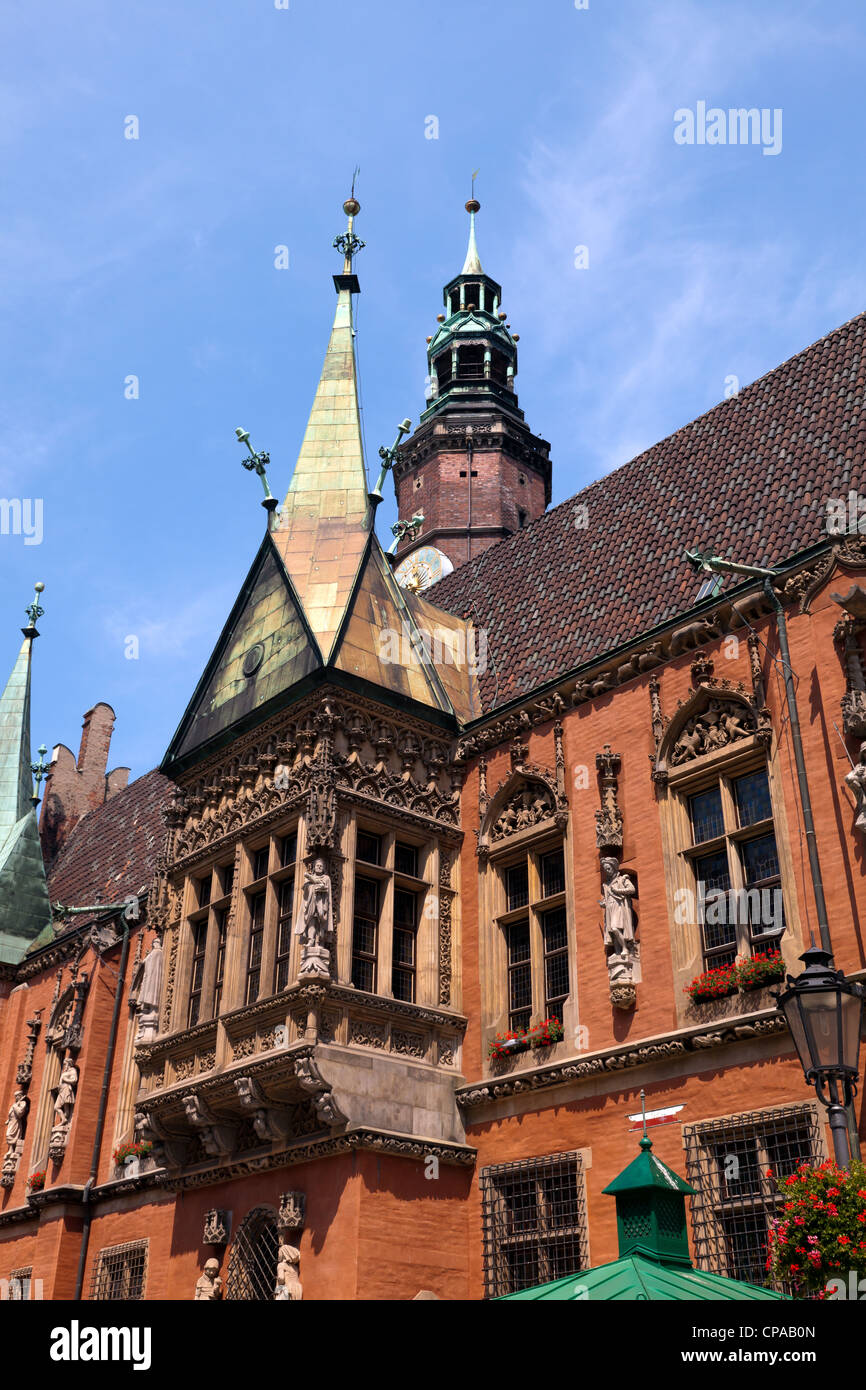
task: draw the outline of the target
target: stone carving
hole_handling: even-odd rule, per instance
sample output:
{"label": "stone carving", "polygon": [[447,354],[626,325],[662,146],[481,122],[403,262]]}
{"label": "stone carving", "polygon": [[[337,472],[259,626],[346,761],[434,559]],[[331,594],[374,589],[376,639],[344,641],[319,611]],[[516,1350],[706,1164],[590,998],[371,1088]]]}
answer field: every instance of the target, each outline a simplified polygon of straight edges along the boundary
{"label": "stone carving", "polygon": [[599,777],[601,792],[601,809],[595,812],[597,848],[622,848],[623,816],[617,800],[618,776],[621,765],[620,755],[612,753],[610,745],[605,743],[603,752],[596,755],[596,765]]}
{"label": "stone carving", "polygon": [[425,1040],[423,1035],[414,1032],[392,1028],[391,1033],[391,1051],[421,1059],[425,1057],[426,1051]]}
{"label": "stone carving", "polygon": [[228,1243],[230,1237],[232,1214],[230,1210],[212,1209],[205,1212],[204,1226],[202,1240],[203,1244],[218,1245],[223,1246]]}
{"label": "stone carving", "polygon": [[670,646],[670,656],[674,657],[685,651],[701,645],[721,635],[721,629],[717,614],[709,618],[703,617],[687,623],[673,631]]}
{"label": "stone carving", "polygon": [[857,763],[845,777],[846,784],[850,787],[856,798],[856,809],[854,827],[862,834],[866,835],[866,740],[861,744]]}
{"label": "stone carving", "polygon": [[89,987],[90,977],[87,973],[83,973],[79,978],[73,978],[73,989],[74,1001],[71,1019],[66,1028],[62,1044],[65,1049],[77,1053],[80,1049],[83,1039],[83,1013]]}
{"label": "stone carving", "polygon": [[18,1085],[28,1087],[32,1078],[32,1064],[36,1043],[41,1026],[41,1009],[27,1022],[28,1034],[28,1040],[24,1060],[18,1064],[16,1071],[16,1081]]}
{"label": "stone carving", "polygon": [[278,1110],[271,1106],[259,1082],[254,1078],[245,1076],[234,1078],[234,1088],[242,1109],[250,1113],[254,1132],[259,1142],[285,1141],[289,1136],[291,1121],[291,1114]]}
{"label": "stone carving", "polygon": [[706,709],[687,720],[674,745],[670,760],[672,765],[676,766],[757,733],[757,721],[755,713],[742,703],[711,699]]}
{"label": "stone carving", "polygon": [[203,1272],[196,1284],[195,1288],[194,1301],[217,1301],[222,1298],[223,1286],[222,1281],[219,1276],[220,1262],[212,1256],[205,1263]]}
{"label": "stone carving", "polygon": [[0,1187],[11,1187],[14,1183],[15,1176],[23,1149],[28,1111],[30,1103],[24,1092],[20,1089],[16,1092],[8,1114],[5,1134],[7,1147],[0,1176]]}
{"label": "stone carving", "polygon": [[156,936],[148,953],[138,965],[134,974],[130,996],[135,1005],[138,1018],[136,1042],[148,1042],[154,1039],[159,1029],[159,1010],[162,993],[163,967],[163,951],[161,938]]}
{"label": "stone carving", "polygon": [[[859,612],[861,606],[857,603],[857,613],[846,611],[834,629],[834,639],[841,648],[846,681],[846,690],[842,697],[841,705],[844,733],[860,738],[866,737],[866,680],[864,676],[863,659],[858,635],[865,623]],[[832,599],[846,607],[854,592],[859,596],[862,592],[858,585],[847,595],[831,594]]]}
{"label": "stone carving", "polygon": [[296,1246],[286,1243],[281,1243],[279,1247],[277,1273],[274,1297],[274,1301],[301,1301],[303,1294],[303,1290],[300,1282],[299,1271],[300,1253]]}
{"label": "stone carving", "polygon": [[387,1026],[362,1018],[351,1018],[349,1026],[349,1042],[355,1044],[377,1048],[384,1049],[387,1041]]}
{"label": "stone carving", "polygon": [[440,865],[438,907],[439,965],[439,1003],[448,1006],[451,1000],[452,980],[452,926],[454,891],[451,886],[451,856],[443,846],[440,851]]}
{"label": "stone carving", "polygon": [[537,784],[525,784],[510,797],[503,807],[501,812],[491,828],[490,836],[493,841],[497,841],[552,817],[555,809],[554,800],[548,788]]}
{"label": "stone carving", "polygon": [[333,929],[332,885],[326,870],[325,861],[319,856],[304,876],[302,917],[295,927],[295,934],[301,938],[302,952],[299,976],[319,976],[330,977],[330,951],[327,943],[332,939]]}
{"label": "stone carving", "polygon": [[54,1120],[49,1142],[49,1156],[56,1161],[62,1159],[67,1144],[78,1084],[78,1070],[71,1057],[67,1056],[60,1073],[60,1082],[54,1102]]}
{"label": "stone carving", "polygon": [[[606,952],[610,986],[634,985],[639,979],[639,950],[635,935],[635,927],[631,900],[636,891],[634,883],[629,875],[620,871],[617,858],[606,856],[601,859],[603,882],[603,897],[598,901],[604,912],[604,921],[601,927]],[[621,990],[614,999],[615,1003],[626,997]]]}
{"label": "stone carving", "polygon": [[212,1112],[201,1097],[193,1092],[181,1097],[187,1121],[199,1132],[205,1154],[210,1157],[219,1157],[230,1153],[234,1147],[238,1128],[235,1124],[223,1122]]}
{"label": "stone carving", "polygon": [[309,1054],[299,1053],[294,1056],[295,1074],[301,1088],[311,1095],[319,1119],[329,1128],[336,1128],[346,1123],[346,1117],[340,1110],[332,1093],[331,1086],[324,1079],[311,1053]]}
{"label": "stone carving", "polygon": [[282,1231],[288,1230],[297,1231],[304,1227],[306,1194],[301,1191],[290,1191],[280,1195],[277,1227]]}

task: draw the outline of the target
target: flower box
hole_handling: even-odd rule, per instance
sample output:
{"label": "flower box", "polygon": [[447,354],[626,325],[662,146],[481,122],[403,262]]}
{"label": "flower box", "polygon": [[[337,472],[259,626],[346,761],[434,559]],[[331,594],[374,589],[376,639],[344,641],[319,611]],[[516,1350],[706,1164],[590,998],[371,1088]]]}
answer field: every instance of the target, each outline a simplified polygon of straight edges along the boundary
{"label": "flower box", "polygon": [[519,1052],[527,1050],[530,1045],[526,1034],[522,1029],[504,1035],[498,1034],[490,1043],[488,1049],[488,1055],[491,1059],[504,1057]]}
{"label": "flower box", "polygon": [[556,1018],[549,1018],[529,1030],[526,1036],[531,1047],[536,1048],[550,1046],[562,1039],[564,1032],[561,1022]]}
{"label": "flower box", "polygon": [[140,1141],[133,1143],[123,1143],[116,1148],[112,1156],[114,1164],[119,1167],[126,1167],[134,1163],[138,1164],[140,1160],[148,1158],[152,1154],[153,1144],[149,1141]]}
{"label": "flower box", "polygon": [[38,1171],[31,1174],[28,1180],[27,1187],[28,1193],[35,1193],[40,1192],[44,1188],[46,1177],[46,1171]]}
{"label": "flower box", "polygon": [[784,979],[786,968],[784,960],[779,951],[770,951],[747,958],[738,958],[731,964],[707,971],[696,977],[685,989],[695,1004],[705,1003],[740,992],[761,988],[772,982]]}
{"label": "flower box", "polygon": [[561,1040],[564,1034],[561,1022],[555,1018],[548,1018],[526,1030],[517,1030],[504,1034],[497,1034],[488,1046],[488,1057],[499,1058],[528,1050],[552,1045]]}

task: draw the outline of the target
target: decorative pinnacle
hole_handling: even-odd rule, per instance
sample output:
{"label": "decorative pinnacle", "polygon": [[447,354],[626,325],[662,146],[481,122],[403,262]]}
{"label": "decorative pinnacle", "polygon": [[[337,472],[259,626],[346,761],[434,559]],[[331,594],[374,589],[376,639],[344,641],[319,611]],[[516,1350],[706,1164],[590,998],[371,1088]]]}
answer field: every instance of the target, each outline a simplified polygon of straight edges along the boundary
{"label": "decorative pinnacle", "polygon": [[34,587],[35,595],[33,602],[24,609],[30,619],[28,626],[22,630],[23,635],[31,639],[39,636],[36,626],[36,622],[43,615],[44,610],[39,603],[39,596],[44,590],[45,586],[43,582],[37,581]]}
{"label": "decorative pinnacle", "polygon": [[645,1102],[646,1098],[645,1090],[642,1088],[640,1092],[642,1116],[643,1120],[643,1134],[640,1143],[640,1147],[644,1149],[648,1149],[652,1147],[652,1142],[649,1138],[647,1131],[646,1106]]}
{"label": "decorative pinnacle", "polygon": [[269,454],[264,451],[257,453],[252,448],[248,431],[236,428],[235,432],[239,442],[246,445],[251,456],[250,459],[243,459],[242,464],[245,469],[256,472],[262,481],[265,495],[262,505],[269,512],[274,511],[278,505],[278,501],[271,493],[267,479],[266,468],[270,461]]}
{"label": "decorative pinnacle", "polygon": [[425,519],[424,513],[420,512],[414,514],[410,520],[399,520],[391,526],[392,533],[395,537],[393,544],[389,547],[388,554],[396,553],[397,548],[406,536],[413,540],[417,535]]}
{"label": "decorative pinnacle", "polygon": [[44,756],[47,751],[46,745],[41,745],[38,750],[39,756],[39,763],[31,763],[31,769],[34,779],[34,792],[31,798],[34,807],[39,803],[40,799],[39,791],[41,783],[47,775],[48,765],[44,763]]}
{"label": "decorative pinnacle", "polygon": [[360,169],[356,167],[353,176],[350,196],[343,204],[343,210],[348,219],[347,231],[337,236],[333,243],[334,248],[342,252],[344,256],[343,274],[352,275],[352,257],[365,247],[365,242],[355,235],[353,230],[354,218],[360,211],[360,205],[354,195],[355,181]]}
{"label": "decorative pinnacle", "polygon": [[394,442],[390,449],[382,445],[379,450],[379,455],[383,462],[378,481],[374,490],[369,496],[375,505],[383,500],[382,490],[387,473],[393,465],[395,461],[399,445],[404,435],[409,433],[412,421],[407,418],[402,421],[398,428],[398,432]]}

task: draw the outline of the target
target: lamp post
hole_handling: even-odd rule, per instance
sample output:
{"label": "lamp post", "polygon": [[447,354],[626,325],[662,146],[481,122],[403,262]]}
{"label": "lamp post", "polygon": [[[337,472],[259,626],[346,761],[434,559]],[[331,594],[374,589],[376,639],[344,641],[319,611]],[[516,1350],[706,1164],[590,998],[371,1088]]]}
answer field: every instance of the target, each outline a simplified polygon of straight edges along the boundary
{"label": "lamp post", "polygon": [[787,976],[787,987],[776,995],[777,1004],[789,1027],[807,1082],[814,1086],[819,1100],[827,1108],[836,1162],[841,1167],[847,1167],[851,1159],[846,1112],[856,1093],[859,1071],[860,1032],[864,993],[861,985],[847,980],[842,972],[834,969],[830,953],[813,945],[800,958],[807,966],[799,977]]}

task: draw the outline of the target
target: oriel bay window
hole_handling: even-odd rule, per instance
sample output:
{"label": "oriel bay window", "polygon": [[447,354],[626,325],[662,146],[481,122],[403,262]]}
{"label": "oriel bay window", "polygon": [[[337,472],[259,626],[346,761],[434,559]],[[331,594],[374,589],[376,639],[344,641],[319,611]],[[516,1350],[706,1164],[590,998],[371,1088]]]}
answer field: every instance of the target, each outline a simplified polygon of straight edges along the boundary
{"label": "oriel bay window", "polygon": [[[215,865],[189,880],[188,941],[186,959],[185,1025],[189,1027],[217,1016],[223,1007],[231,1009],[284,989],[291,983],[290,974],[296,876],[297,832],[293,829],[252,846],[243,856],[240,882],[244,885],[237,904],[239,945],[237,975],[226,977],[235,869],[233,860]],[[233,977],[239,982],[230,988]]]}
{"label": "oriel bay window", "polygon": [[561,845],[523,850],[518,860],[507,861],[498,869],[502,910],[496,919],[505,944],[506,1008],[509,1031],[526,1030],[535,1019],[556,1018],[562,1023],[564,1007],[570,992],[570,973],[565,883],[564,851]]}
{"label": "oriel bay window", "polygon": [[767,770],[763,765],[744,771],[735,769],[715,776],[711,782],[685,792],[691,843],[681,852],[693,876],[697,920],[700,926],[705,969],[731,964],[737,958],[776,948],[785,926],[780,863]]}
{"label": "oriel bay window", "polygon": [[408,1002],[419,1002],[419,934],[425,897],[430,886],[424,874],[429,855],[427,848],[393,833],[384,833],[358,826],[356,840],[351,975],[355,988],[372,993],[383,993]]}

